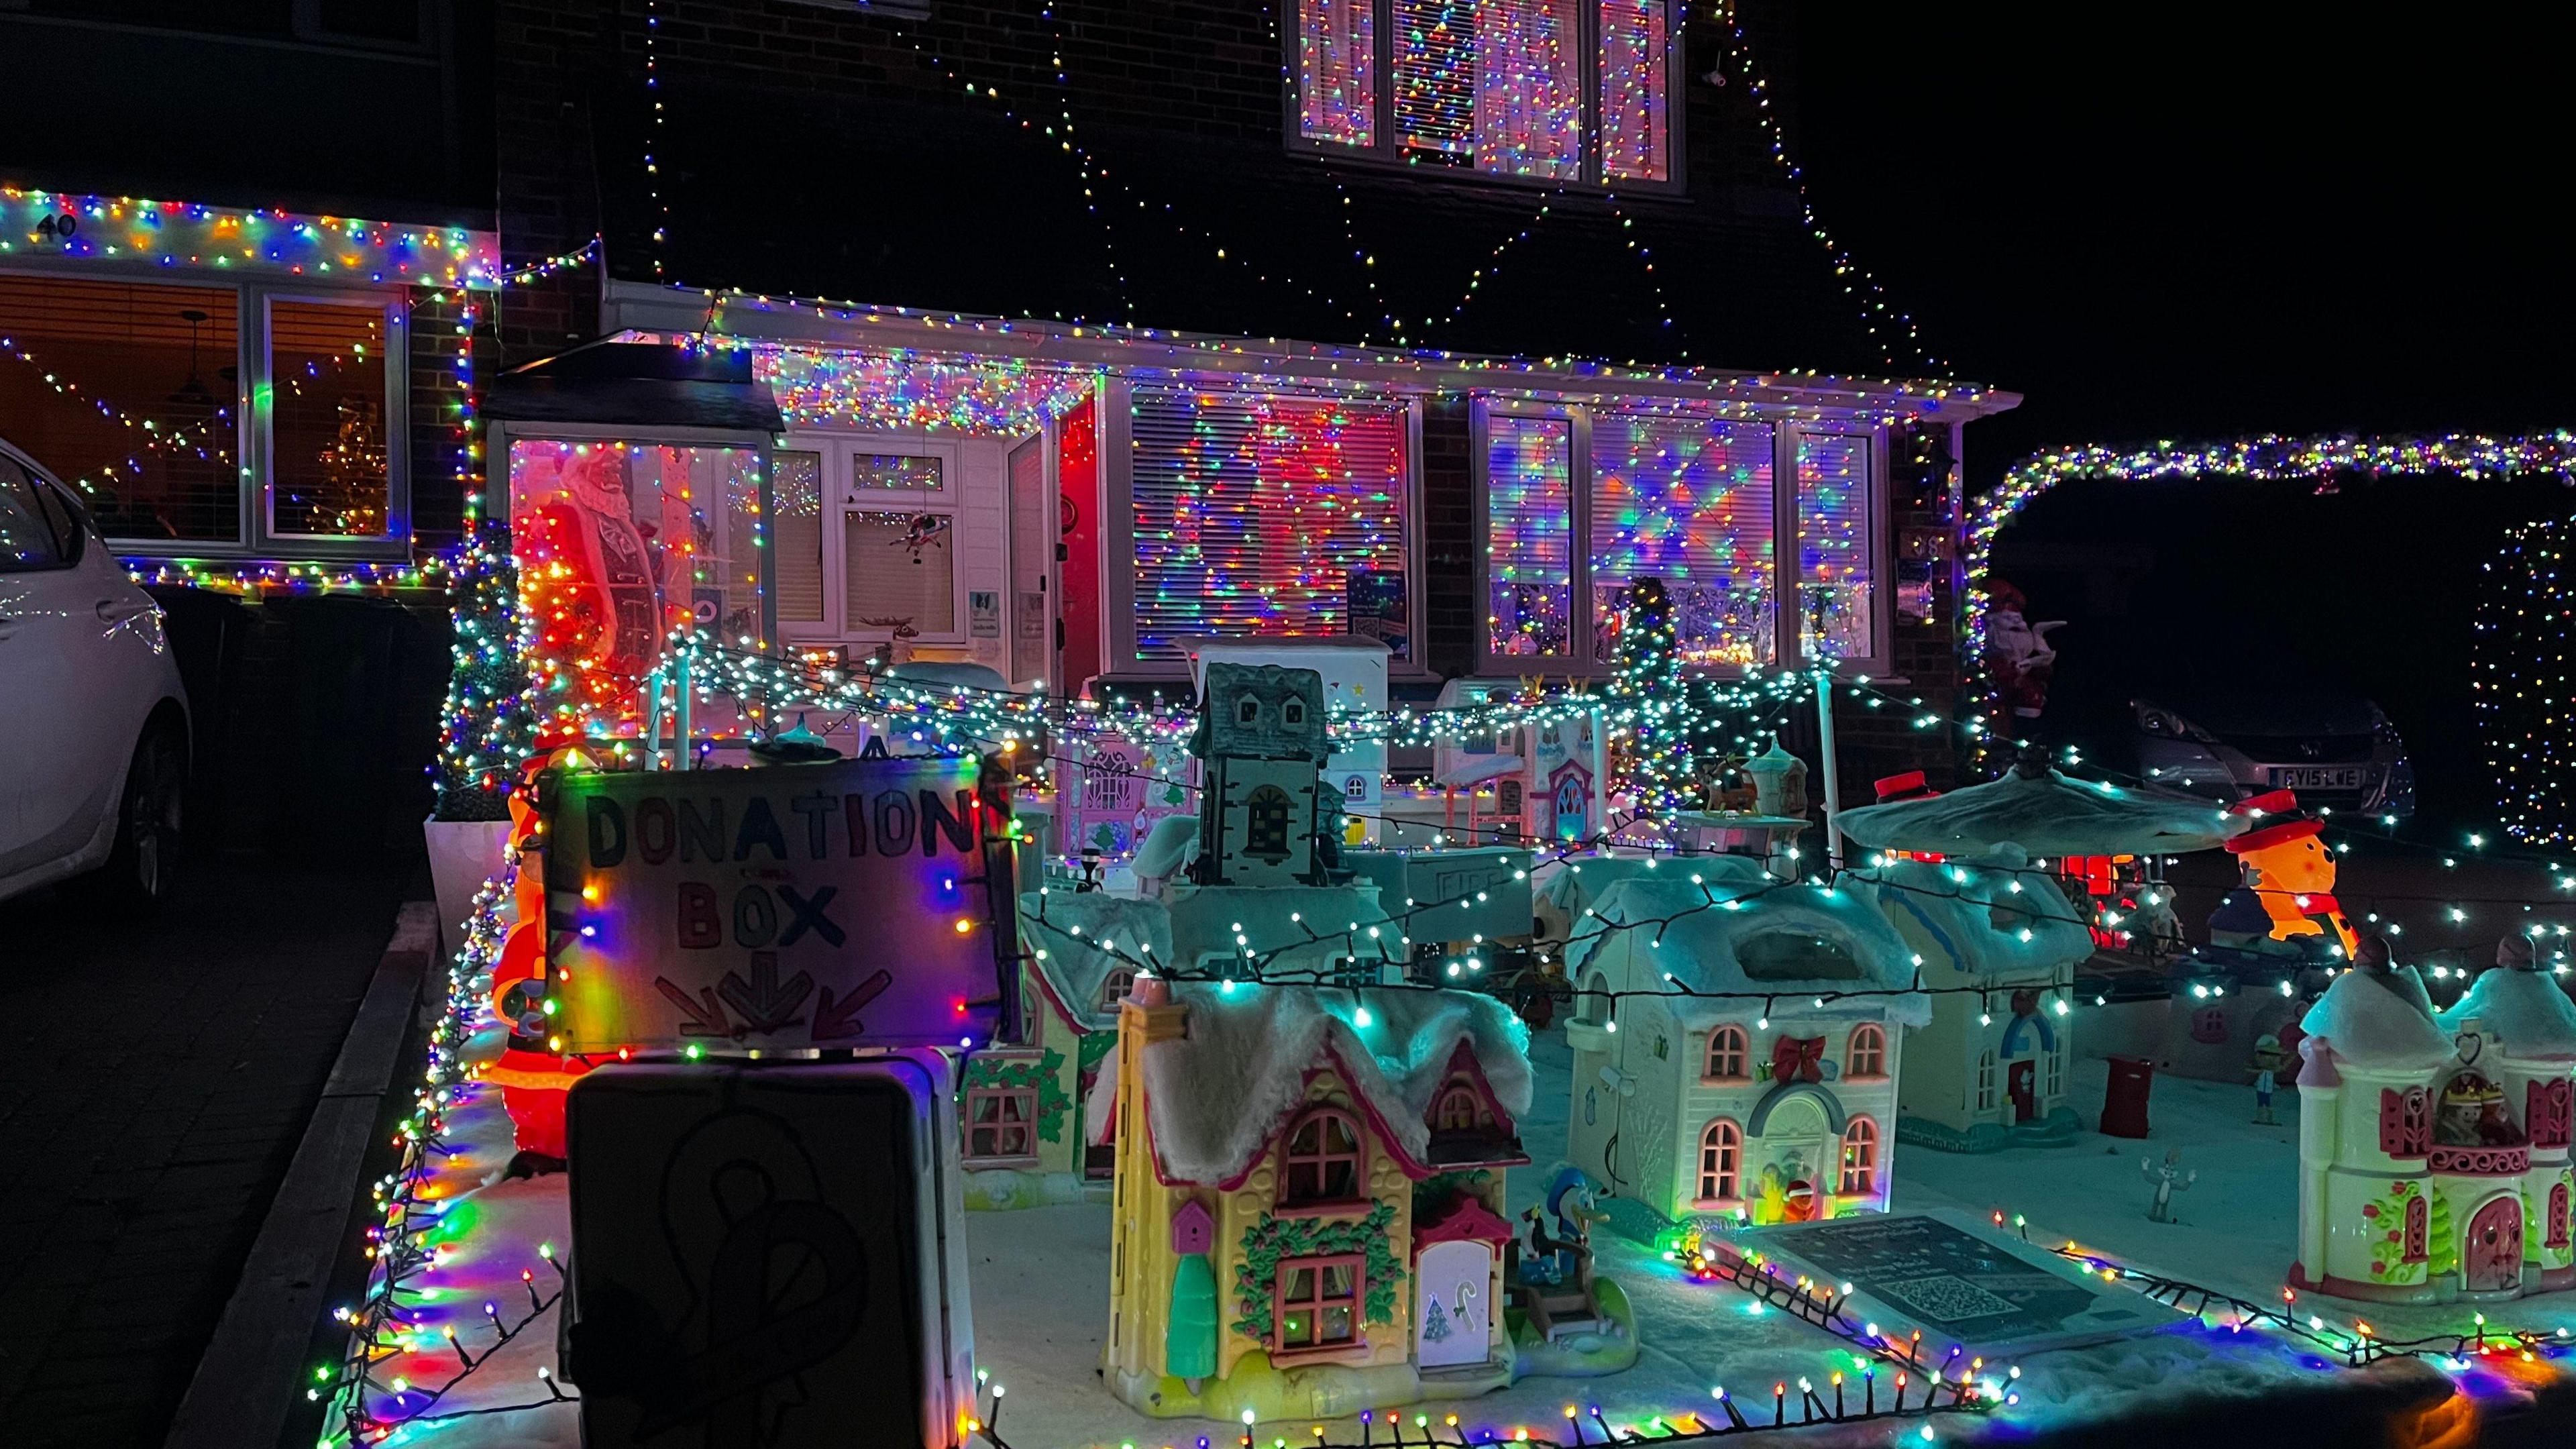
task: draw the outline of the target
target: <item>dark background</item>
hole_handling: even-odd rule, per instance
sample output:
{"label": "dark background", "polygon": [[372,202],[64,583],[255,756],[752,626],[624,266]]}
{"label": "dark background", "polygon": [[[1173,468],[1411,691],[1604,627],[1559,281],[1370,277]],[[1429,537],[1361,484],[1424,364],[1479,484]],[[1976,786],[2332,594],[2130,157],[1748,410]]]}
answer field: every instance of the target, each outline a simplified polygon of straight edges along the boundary
{"label": "dark background", "polygon": [[[2569,280],[2560,155],[2568,130],[2557,75],[2570,52],[2570,20],[2537,7],[2177,6],[2104,10],[2007,3],[1924,10],[1841,0],[1801,0],[1786,123],[1822,220],[1921,322],[1926,344],[1959,374],[2026,393],[2022,408],[1969,430],[1969,487],[1990,487],[2016,458],[2064,443],[2216,440],[2248,432],[2536,432],[2576,422],[2576,284]],[[2031,617],[2080,621],[2056,637],[2067,691],[2115,692],[2180,672],[2244,682],[2276,669],[2341,679],[2379,700],[2408,736],[2430,822],[2492,818],[2491,781],[2467,714],[2468,623],[2478,579],[2510,521],[2576,512],[2560,487],[2428,479],[2353,486],[2325,499],[2300,486],[2090,484],[2059,489],[2002,537],[1999,570],[2032,593]],[[2124,607],[2106,614],[2085,576],[2108,569],[2137,575]],[[2043,544],[2054,565],[2023,580],[2010,566]]]}

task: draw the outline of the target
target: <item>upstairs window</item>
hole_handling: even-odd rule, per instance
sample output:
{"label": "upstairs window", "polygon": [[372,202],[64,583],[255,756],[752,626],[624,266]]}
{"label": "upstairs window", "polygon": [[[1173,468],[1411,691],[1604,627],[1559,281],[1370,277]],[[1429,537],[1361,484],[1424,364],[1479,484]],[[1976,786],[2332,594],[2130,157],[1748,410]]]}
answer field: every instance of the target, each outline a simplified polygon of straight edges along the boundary
{"label": "upstairs window", "polygon": [[1846,1077],[1855,1079],[1883,1077],[1886,1073],[1886,1038],[1884,1030],[1875,1024],[1864,1023],[1855,1027],[1850,1036],[1847,1049]]}
{"label": "upstairs window", "polygon": [[1668,184],[1674,176],[1673,96],[1680,52],[1671,0],[1298,0],[1292,65],[1296,80],[1295,135],[1317,150],[1536,181],[1597,185]]}
{"label": "upstairs window", "polygon": [[1343,1202],[1359,1198],[1361,1181],[1361,1140],[1356,1122],[1347,1113],[1320,1107],[1302,1117],[1290,1134],[1285,1155],[1284,1189],[1278,1199],[1284,1205]]}
{"label": "upstairs window", "polygon": [[1717,1027],[1711,1032],[1708,1042],[1705,1077],[1711,1081],[1731,1082],[1747,1080],[1748,1036],[1742,1027],[1730,1024]]}

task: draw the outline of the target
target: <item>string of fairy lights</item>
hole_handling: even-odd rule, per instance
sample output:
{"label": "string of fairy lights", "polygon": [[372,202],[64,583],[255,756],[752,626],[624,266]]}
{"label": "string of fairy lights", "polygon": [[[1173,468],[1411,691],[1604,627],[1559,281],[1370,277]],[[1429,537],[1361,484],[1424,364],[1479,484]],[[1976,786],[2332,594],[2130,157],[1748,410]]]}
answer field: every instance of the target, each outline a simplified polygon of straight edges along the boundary
{"label": "string of fairy lights", "polygon": [[2532,846],[2576,845],[2576,816],[2563,784],[2575,766],[2576,696],[2568,670],[2570,623],[2576,620],[2576,594],[2571,596],[2567,540],[2576,520],[2541,520],[2510,529],[2497,557],[2484,566],[2470,649],[2472,702],[2490,769],[2495,772],[2500,820],[2506,833]]}
{"label": "string of fairy lights", "polygon": [[2203,444],[2160,443],[2130,448],[2094,445],[2043,452],[2014,463],[1997,486],[1969,501],[1963,559],[1968,585],[1961,653],[1967,672],[1961,724],[1976,759],[1992,760],[1998,731],[1987,719],[2000,712],[2002,668],[2019,663],[1997,657],[1992,630],[1995,599],[1991,582],[1997,538],[2021,511],[2060,483],[2077,479],[2131,482],[2209,478],[2326,483],[2339,477],[2450,476],[2469,482],[2514,476],[2553,476],[2576,484],[2576,433],[2562,430],[2516,437],[2489,437],[2475,434],[2291,437],[2272,435]]}

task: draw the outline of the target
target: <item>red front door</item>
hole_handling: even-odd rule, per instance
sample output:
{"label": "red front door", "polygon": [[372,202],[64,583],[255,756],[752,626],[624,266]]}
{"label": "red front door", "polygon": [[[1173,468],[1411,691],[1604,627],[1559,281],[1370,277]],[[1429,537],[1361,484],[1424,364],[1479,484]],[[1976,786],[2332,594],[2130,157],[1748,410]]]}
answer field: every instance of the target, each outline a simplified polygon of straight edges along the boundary
{"label": "red front door", "polygon": [[2464,1286],[2469,1291],[2511,1290],[2520,1287],[2523,1243],[2522,1213],[2518,1200],[2502,1196],[2478,1210],[2470,1222],[2463,1254]]}
{"label": "red front door", "polygon": [[2028,1122],[2037,1116],[2034,1087],[2034,1060],[2024,1059],[2010,1063],[2008,1078],[2008,1091],[2013,1104],[2016,1123]]}

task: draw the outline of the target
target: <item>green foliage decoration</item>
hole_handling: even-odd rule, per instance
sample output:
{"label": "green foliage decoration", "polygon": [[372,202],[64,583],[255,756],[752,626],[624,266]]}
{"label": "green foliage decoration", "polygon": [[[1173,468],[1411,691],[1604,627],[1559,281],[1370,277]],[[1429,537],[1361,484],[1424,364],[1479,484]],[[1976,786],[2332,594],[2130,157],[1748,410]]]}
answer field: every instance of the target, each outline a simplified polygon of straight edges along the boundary
{"label": "green foliage decoration", "polygon": [[1279,1265],[1284,1259],[1352,1253],[1364,1254],[1363,1317],[1367,1323],[1393,1323],[1400,1286],[1407,1276],[1395,1257],[1389,1235],[1395,1211],[1394,1204],[1381,1201],[1363,1218],[1330,1220],[1308,1216],[1281,1217],[1267,1211],[1244,1233],[1235,1274],[1239,1316],[1232,1325],[1238,1333],[1265,1342],[1273,1329],[1273,1301]]}

